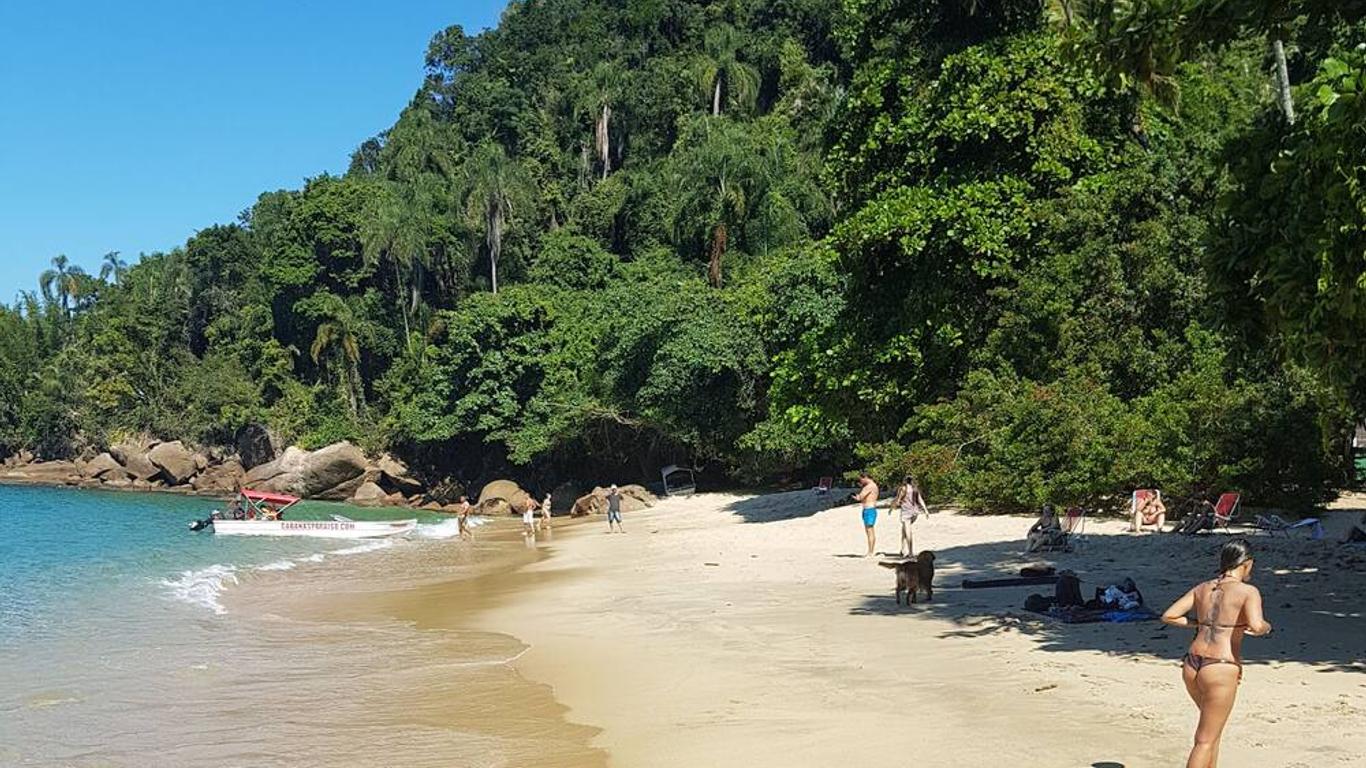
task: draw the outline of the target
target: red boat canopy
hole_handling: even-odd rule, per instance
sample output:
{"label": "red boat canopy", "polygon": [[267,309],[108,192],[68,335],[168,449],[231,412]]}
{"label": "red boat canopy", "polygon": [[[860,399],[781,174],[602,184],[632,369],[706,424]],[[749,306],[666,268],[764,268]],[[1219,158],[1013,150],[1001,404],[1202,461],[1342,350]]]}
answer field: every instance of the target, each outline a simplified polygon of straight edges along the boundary
{"label": "red boat canopy", "polygon": [[287,495],[256,491],[244,489],[242,492],[242,496],[249,500],[260,503],[265,503],[288,506],[300,502],[299,498]]}

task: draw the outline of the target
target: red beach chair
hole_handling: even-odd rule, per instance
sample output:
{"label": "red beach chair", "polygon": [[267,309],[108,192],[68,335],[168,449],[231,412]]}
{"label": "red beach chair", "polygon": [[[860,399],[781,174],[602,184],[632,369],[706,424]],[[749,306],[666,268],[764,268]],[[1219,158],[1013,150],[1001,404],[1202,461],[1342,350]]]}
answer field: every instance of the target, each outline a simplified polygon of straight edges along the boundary
{"label": "red beach chair", "polygon": [[1231,492],[1222,494],[1213,507],[1213,520],[1212,529],[1222,528],[1229,529],[1230,520],[1237,514],[1240,502],[1240,494]]}

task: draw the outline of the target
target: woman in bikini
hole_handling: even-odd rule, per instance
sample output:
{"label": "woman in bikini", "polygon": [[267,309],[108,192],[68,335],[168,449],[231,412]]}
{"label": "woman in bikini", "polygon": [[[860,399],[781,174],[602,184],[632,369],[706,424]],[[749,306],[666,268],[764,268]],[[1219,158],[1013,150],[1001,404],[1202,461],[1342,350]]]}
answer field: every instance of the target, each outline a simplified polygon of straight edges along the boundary
{"label": "woman in bikini", "polygon": [[[1219,576],[1194,587],[1167,609],[1162,618],[1163,622],[1173,626],[1195,628],[1195,636],[1183,660],[1182,675],[1187,690],[1200,712],[1192,749],[1186,764],[1187,768],[1215,768],[1223,729],[1231,712],[1242,675],[1241,643],[1244,635],[1263,636],[1271,632],[1271,625],[1263,618],[1261,593],[1249,583],[1254,560],[1246,540],[1238,539],[1225,544],[1220,553]],[[1188,617],[1193,610],[1195,621]]]}

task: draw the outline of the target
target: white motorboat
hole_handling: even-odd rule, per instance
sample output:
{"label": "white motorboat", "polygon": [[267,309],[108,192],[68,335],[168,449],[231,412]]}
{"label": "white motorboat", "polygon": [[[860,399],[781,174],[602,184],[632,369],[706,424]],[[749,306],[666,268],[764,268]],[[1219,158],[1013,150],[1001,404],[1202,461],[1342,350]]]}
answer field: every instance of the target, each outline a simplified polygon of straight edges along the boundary
{"label": "white motorboat", "polygon": [[395,536],[412,532],[416,526],[416,519],[388,521],[322,520],[213,520],[212,525],[216,534],[225,535],[298,536],[329,538],[369,538]]}
{"label": "white motorboat", "polygon": [[406,534],[416,529],[416,519],[373,521],[354,520],[337,515],[327,520],[284,519],[284,513],[300,501],[297,497],[249,490],[243,490],[228,512],[216,511],[208,518],[191,524],[191,529],[195,531],[210,527],[219,535],[292,536],[347,539],[388,537]]}

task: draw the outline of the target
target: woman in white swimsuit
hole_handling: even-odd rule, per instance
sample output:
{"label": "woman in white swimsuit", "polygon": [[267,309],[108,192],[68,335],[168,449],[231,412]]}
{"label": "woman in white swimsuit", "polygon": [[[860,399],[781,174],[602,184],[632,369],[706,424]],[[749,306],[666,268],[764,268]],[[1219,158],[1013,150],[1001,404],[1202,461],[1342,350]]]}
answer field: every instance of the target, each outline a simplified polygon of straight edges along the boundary
{"label": "woman in white swimsuit", "polygon": [[900,515],[902,556],[913,557],[914,552],[911,526],[922,513],[929,513],[923,496],[916,484],[912,475],[906,475],[893,501],[892,508],[899,510]]}

